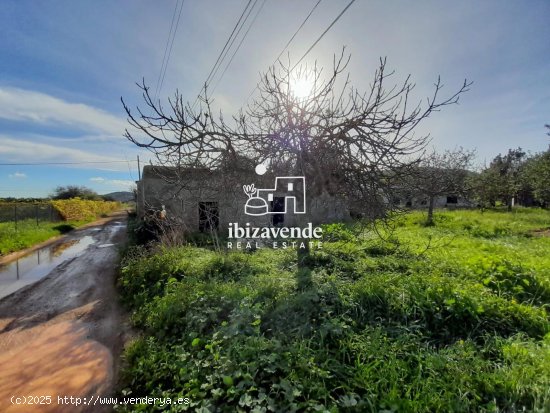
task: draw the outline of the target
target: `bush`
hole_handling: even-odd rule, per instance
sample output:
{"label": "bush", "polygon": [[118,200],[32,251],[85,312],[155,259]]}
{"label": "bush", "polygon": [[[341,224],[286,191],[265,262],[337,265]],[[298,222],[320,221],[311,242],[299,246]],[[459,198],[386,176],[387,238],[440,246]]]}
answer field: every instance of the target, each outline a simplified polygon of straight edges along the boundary
{"label": "bush", "polygon": [[63,219],[67,221],[74,220],[91,220],[100,216],[105,215],[116,210],[120,209],[120,203],[116,202],[103,201],[85,200],[78,198],[72,198],[74,199],[56,200],[51,201],[54,207],[59,213]]}

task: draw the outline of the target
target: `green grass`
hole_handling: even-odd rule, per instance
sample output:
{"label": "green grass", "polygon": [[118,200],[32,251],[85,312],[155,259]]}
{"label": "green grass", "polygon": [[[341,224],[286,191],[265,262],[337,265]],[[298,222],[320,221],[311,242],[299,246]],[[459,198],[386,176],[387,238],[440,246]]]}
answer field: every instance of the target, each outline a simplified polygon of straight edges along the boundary
{"label": "green grass", "polygon": [[13,252],[27,248],[53,237],[63,234],[75,228],[84,224],[89,221],[50,222],[41,222],[37,225],[35,220],[29,219],[27,220],[18,221],[16,229],[14,222],[8,222],[0,223],[0,255],[4,255]]}
{"label": "green grass", "polygon": [[[169,411],[213,411],[446,412],[479,412],[550,411],[550,320],[547,312],[550,301],[550,237],[539,236],[533,231],[550,227],[550,211],[520,209],[513,213],[468,211],[438,212],[435,227],[423,227],[424,215],[416,212],[400,218],[392,231],[384,230],[382,240],[366,230],[358,234],[355,227],[338,224],[325,226],[325,247],[309,256],[306,268],[297,269],[295,251],[261,249],[254,253],[219,253],[195,247],[146,249],[132,248],[123,261],[119,283],[122,299],[131,311],[133,324],[143,332],[125,351],[121,393],[137,396],[168,397],[189,397],[191,405],[168,406]],[[154,406],[123,406],[121,411],[156,411]]]}

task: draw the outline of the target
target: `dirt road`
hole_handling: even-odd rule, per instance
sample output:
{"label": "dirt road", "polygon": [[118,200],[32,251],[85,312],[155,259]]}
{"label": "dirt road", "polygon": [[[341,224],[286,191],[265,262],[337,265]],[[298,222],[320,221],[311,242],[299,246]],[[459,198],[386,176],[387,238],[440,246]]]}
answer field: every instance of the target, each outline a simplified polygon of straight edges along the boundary
{"label": "dirt road", "polygon": [[[118,246],[124,244],[126,235],[124,213],[109,220],[103,224],[76,231],[59,243],[49,247],[45,259],[43,250],[41,264],[39,255],[36,265],[25,263],[26,269],[22,272],[18,264],[12,281],[1,281],[5,292],[20,287],[19,282],[34,282],[0,299],[0,412],[102,412],[111,410],[112,406],[89,406],[89,400],[97,396],[112,395],[117,366],[116,361],[121,350],[126,329],[118,305],[114,282],[118,260]],[[65,396],[80,397],[82,404],[58,403]]]}

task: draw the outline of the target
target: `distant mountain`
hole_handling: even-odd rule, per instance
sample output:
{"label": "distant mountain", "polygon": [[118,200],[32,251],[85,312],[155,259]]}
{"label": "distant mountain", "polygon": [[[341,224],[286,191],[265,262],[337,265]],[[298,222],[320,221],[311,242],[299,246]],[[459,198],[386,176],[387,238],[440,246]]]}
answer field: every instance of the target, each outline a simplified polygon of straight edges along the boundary
{"label": "distant mountain", "polygon": [[134,201],[134,194],[133,192],[125,191],[121,191],[117,192],[114,192],[102,195],[104,197],[112,199],[115,201],[122,202],[127,202]]}

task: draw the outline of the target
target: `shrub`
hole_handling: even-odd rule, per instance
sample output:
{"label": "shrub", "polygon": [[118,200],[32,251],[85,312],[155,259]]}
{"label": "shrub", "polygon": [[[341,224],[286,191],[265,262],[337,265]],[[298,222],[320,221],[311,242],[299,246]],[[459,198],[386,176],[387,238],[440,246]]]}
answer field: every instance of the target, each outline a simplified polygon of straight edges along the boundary
{"label": "shrub", "polygon": [[114,211],[120,208],[120,203],[107,201],[85,200],[78,198],[72,198],[74,199],[55,200],[51,201],[54,207],[64,220],[68,221],[71,220],[90,220]]}

